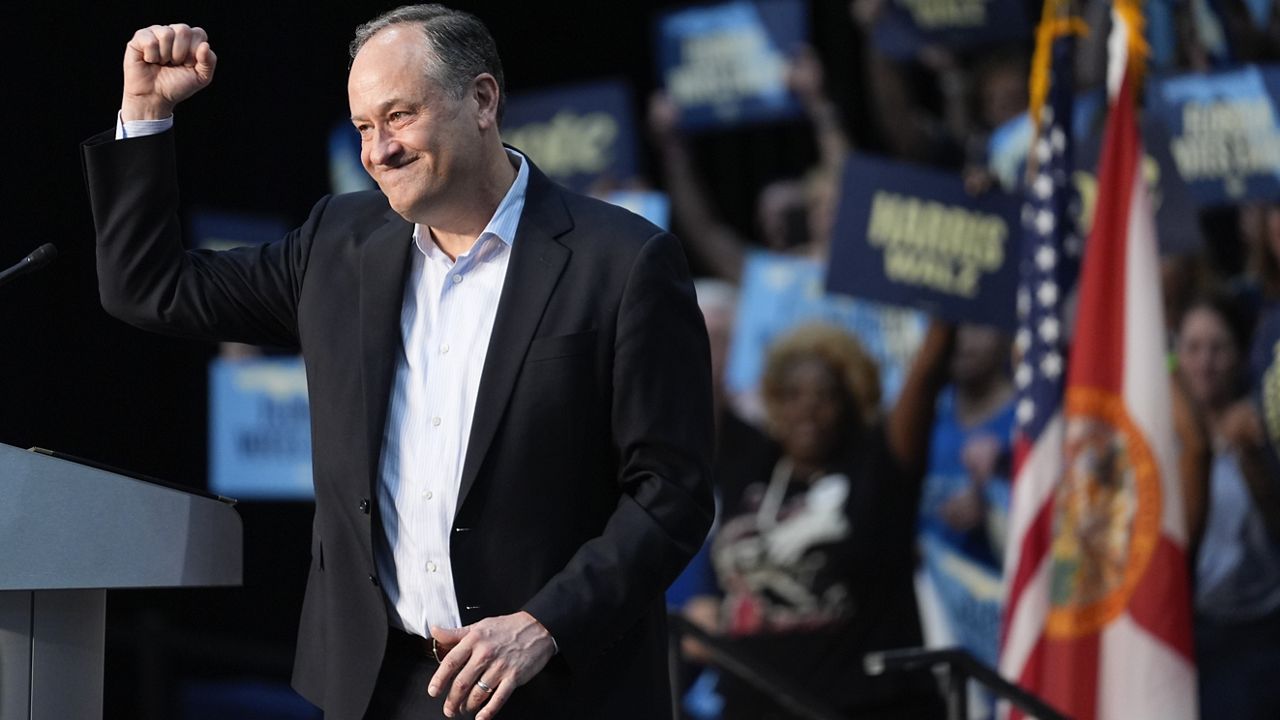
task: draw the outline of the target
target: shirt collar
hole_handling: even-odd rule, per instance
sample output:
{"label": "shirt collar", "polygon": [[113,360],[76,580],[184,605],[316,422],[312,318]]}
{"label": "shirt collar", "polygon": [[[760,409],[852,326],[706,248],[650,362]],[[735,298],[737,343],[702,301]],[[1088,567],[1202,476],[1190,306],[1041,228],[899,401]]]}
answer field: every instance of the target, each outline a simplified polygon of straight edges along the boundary
{"label": "shirt collar", "polygon": [[[512,148],[504,148],[510,161],[517,166],[517,174],[512,184],[487,224],[478,237],[473,249],[478,248],[489,236],[493,236],[509,247],[513,244],[525,202],[529,176],[529,163],[522,154]],[[430,257],[439,251],[434,242],[429,241],[429,234],[422,224],[414,224],[413,239],[420,251]],[[423,238],[428,238],[424,245]]]}

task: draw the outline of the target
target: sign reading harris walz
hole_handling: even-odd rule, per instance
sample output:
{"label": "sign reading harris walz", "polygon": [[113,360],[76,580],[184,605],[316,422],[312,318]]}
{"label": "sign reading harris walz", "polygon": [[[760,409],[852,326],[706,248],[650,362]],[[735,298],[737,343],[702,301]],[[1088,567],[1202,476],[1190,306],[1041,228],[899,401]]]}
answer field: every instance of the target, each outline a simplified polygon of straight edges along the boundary
{"label": "sign reading harris walz", "polygon": [[508,100],[502,132],[503,140],[523,152],[549,177],[578,192],[586,192],[606,186],[615,187],[637,176],[637,145],[629,87],[619,80],[567,86],[542,91],[513,94]]}
{"label": "sign reading harris walz", "polygon": [[1147,107],[1167,126],[1171,136],[1170,149],[1180,175],[1202,206],[1232,204],[1243,200],[1271,199],[1280,194],[1280,129],[1277,125],[1276,99],[1280,96],[1280,66],[1247,66],[1233,71],[1170,77],[1153,82],[1148,92]]}
{"label": "sign reading harris walz", "polygon": [[846,162],[827,278],[827,289],[892,304],[913,306],[946,319],[1014,329],[1015,315],[1018,199],[994,190],[975,197],[965,192],[960,176],[902,163],[853,155]]}
{"label": "sign reading harris walz", "polygon": [[681,10],[660,16],[657,25],[657,58],[666,93],[681,110],[680,125],[688,130],[799,117],[802,109],[786,87],[786,72],[790,54],[807,39],[807,6],[799,0],[742,1]]}

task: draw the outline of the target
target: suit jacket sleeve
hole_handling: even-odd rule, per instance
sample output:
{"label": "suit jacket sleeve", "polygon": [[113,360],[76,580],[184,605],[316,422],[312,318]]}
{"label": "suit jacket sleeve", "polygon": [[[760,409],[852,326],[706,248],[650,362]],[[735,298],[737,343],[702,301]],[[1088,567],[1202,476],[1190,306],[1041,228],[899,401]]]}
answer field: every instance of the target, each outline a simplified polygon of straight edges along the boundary
{"label": "suit jacket sleeve", "polygon": [[588,542],[524,607],[550,630],[571,667],[583,665],[620,638],[647,611],[662,603],[661,595],[703,543],[713,517],[710,471],[712,424],[709,351],[704,322],[695,301],[683,252],[674,236],[662,232],[648,239],[635,259],[619,306],[614,353],[612,421],[619,464],[620,498],[601,535]]}
{"label": "suit jacket sleeve", "polygon": [[140,327],[191,337],[293,347],[298,345],[297,309],[312,231],[323,214],[327,199],[318,204],[306,224],[278,242],[224,252],[184,251],[178,208],[178,190],[173,131],[117,142],[108,132],[90,139],[83,147],[83,161],[97,237],[100,299],[108,313]]}

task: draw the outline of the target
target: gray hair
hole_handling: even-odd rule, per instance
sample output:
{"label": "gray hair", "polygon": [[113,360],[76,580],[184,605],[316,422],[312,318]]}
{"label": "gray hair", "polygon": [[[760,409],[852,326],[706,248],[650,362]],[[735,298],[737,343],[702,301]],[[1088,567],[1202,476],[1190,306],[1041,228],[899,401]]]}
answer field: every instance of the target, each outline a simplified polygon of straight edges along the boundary
{"label": "gray hair", "polygon": [[471,14],[437,4],[406,5],[385,13],[359,26],[349,47],[350,57],[353,61],[361,48],[376,34],[387,27],[400,24],[415,24],[421,27],[432,51],[426,73],[456,100],[461,98],[479,74],[488,73],[494,77],[499,90],[497,112],[497,120],[501,122],[505,105],[505,84],[501,61],[493,38],[482,22]]}

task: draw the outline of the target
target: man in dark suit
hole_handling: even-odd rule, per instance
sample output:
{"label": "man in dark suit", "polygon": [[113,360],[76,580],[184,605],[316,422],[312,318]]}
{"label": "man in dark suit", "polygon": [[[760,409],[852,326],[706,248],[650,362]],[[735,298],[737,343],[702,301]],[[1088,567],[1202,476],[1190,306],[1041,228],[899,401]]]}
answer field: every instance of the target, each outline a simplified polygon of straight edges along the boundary
{"label": "man in dark suit", "polygon": [[552,185],[522,154],[501,144],[502,71],[492,40],[476,18],[437,6],[415,6],[391,12],[358,29],[348,87],[353,123],[362,135],[362,161],[382,191],[324,198],[302,226],[275,244],[220,253],[182,251],[171,120],[174,106],[211,81],[217,59],[201,29],[178,25],[140,29],[125,49],[123,101],[116,132],[86,142],[84,160],[97,232],[101,298],[108,311],[139,326],[190,336],[299,347],[305,356],[311,405],[316,503],[311,568],[300,626],[293,685],[334,719],[458,716],[521,718],[656,718],[670,715],[663,590],[698,548],[710,524],[709,464],[711,423],[707,341],[678,241],[636,216]]}

